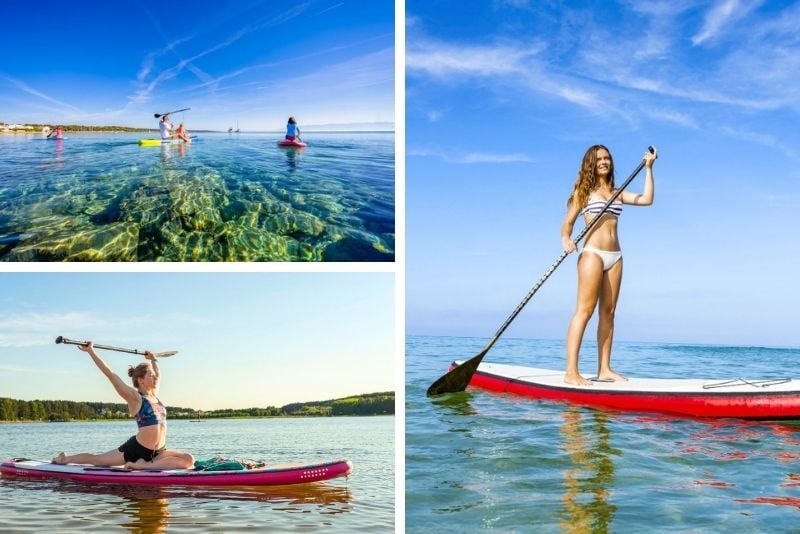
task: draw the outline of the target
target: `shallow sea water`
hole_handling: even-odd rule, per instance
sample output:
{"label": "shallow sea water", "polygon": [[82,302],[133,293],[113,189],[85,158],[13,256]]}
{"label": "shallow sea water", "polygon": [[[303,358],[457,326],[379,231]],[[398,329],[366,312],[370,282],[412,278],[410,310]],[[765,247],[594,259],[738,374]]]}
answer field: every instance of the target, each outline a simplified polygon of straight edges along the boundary
{"label": "shallow sea water", "polygon": [[[614,412],[474,390],[427,399],[425,389],[447,370],[450,360],[473,357],[487,341],[483,338],[409,337],[406,346],[406,532],[428,532],[432,524],[441,532],[466,532],[482,529],[512,532],[800,532],[800,427],[795,423],[752,422],[729,419],[695,419],[648,413]],[[628,343],[615,343],[614,368],[632,376],[722,378],[784,377],[800,358],[800,349]],[[485,361],[560,369],[564,363],[564,342],[512,339],[501,340],[486,357]],[[595,347],[587,342],[581,358],[582,369],[588,375],[596,364]]]}
{"label": "shallow sea water", "polygon": [[277,147],[278,134],[201,134],[191,145],[168,144],[158,147],[139,147],[137,140],[154,134],[111,134],[69,133],[64,141],[43,140],[40,136],[0,135],[0,261],[394,261],[394,133],[331,133],[307,134],[308,148],[301,149]]}
{"label": "shallow sea water", "polygon": [[[220,455],[266,461],[275,464],[349,458],[354,466],[351,476],[312,484],[260,488],[252,487],[144,487],[29,480],[0,476],[0,532],[317,532],[393,532],[394,525],[394,417],[335,417],[331,418],[206,420],[200,423],[177,419],[170,423],[169,447],[191,452],[200,460]],[[44,423],[0,424],[0,456],[4,460],[16,456],[43,459],[51,458],[55,451],[105,451],[120,444],[136,430],[131,421],[88,423]]]}

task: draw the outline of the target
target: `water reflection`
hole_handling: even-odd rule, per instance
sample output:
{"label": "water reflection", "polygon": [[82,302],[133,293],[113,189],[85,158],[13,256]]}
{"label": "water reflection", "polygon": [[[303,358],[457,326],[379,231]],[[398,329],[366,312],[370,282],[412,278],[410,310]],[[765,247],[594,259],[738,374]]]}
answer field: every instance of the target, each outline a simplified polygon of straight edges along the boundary
{"label": "water reflection", "polygon": [[58,139],[54,141],[56,149],[56,162],[61,163],[63,158],[63,151],[64,149],[63,144],[63,140],[59,139]]}
{"label": "water reflection", "polygon": [[169,163],[175,156],[175,150],[178,157],[183,157],[186,151],[188,144],[180,142],[182,143],[162,143],[161,148],[161,159],[162,163]]}
{"label": "water reflection", "polygon": [[283,149],[286,154],[287,165],[290,171],[294,171],[298,168],[301,157],[302,148],[298,147],[284,147]]}
{"label": "water reflection", "polygon": [[563,447],[574,466],[564,471],[564,515],[559,524],[565,532],[581,533],[586,532],[608,532],[616,507],[608,502],[609,493],[614,480],[614,464],[611,457],[620,453],[611,447],[611,434],[606,426],[608,416],[604,412],[596,411],[587,412],[578,407],[569,407],[563,411],[563,423],[559,431],[564,439]]}
{"label": "water reflection", "polygon": [[431,398],[430,401],[436,406],[447,409],[447,411],[455,415],[474,415],[478,413],[469,401],[473,398],[473,394],[464,391],[454,393]]}
{"label": "water reflection", "polygon": [[[239,510],[243,504],[230,504],[248,502],[268,503],[273,512],[301,513],[314,512],[326,515],[347,513],[353,510],[351,492],[349,488],[321,483],[263,487],[238,486],[226,487],[180,487],[136,486],[101,484],[89,485],[66,481],[20,480],[15,478],[2,481],[14,484],[14,489],[92,496],[92,504],[101,509],[96,519],[105,525],[110,521],[136,534],[167,532],[170,525],[222,525],[233,520],[223,516],[226,509]],[[84,511],[88,516],[92,513],[88,505]]]}

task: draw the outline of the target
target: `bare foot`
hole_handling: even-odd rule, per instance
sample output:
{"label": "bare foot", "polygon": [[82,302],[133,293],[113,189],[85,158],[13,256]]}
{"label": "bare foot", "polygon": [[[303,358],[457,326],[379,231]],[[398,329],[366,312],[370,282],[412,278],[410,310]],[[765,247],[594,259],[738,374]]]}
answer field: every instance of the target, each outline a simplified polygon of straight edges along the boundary
{"label": "bare foot", "polygon": [[135,462],[127,462],[123,465],[126,469],[135,470],[145,469],[146,468],[143,464],[147,463],[140,459]]}
{"label": "bare foot", "polygon": [[62,465],[67,464],[67,456],[65,452],[61,452],[59,455],[52,459],[52,463],[56,464],[60,464]]}
{"label": "bare foot", "polygon": [[610,369],[607,371],[602,373],[598,373],[598,380],[605,381],[628,381],[628,379],[622,376]]}
{"label": "bare foot", "polygon": [[573,374],[567,373],[564,377],[564,381],[565,383],[573,385],[592,386],[592,383],[584,378],[579,374]]}
{"label": "bare foot", "polygon": [[126,462],[123,466],[127,469],[136,470],[146,470],[152,468],[152,462],[148,462],[142,459],[140,459],[135,462]]}

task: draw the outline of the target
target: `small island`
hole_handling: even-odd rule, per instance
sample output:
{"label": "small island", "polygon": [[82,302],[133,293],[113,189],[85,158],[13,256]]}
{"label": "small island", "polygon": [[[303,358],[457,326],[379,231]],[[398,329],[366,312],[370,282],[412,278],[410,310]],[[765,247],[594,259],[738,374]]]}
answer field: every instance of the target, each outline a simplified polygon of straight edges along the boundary
{"label": "small island", "polygon": [[[278,408],[270,406],[262,408],[226,409],[204,411],[188,408],[166,406],[170,419],[258,418],[263,417],[315,417],[350,416],[395,415],[395,392],[378,392],[322,401],[292,403]],[[53,422],[76,421],[123,420],[130,418],[125,403],[113,403],[39,400],[27,401],[8,398],[0,398],[0,422],[25,422],[48,421]]]}

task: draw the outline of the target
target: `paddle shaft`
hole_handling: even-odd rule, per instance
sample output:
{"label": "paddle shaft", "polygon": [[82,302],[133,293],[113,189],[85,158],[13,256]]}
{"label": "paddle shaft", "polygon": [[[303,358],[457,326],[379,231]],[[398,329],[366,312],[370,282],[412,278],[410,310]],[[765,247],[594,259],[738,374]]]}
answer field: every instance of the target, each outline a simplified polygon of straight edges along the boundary
{"label": "paddle shaft", "polygon": [[[136,349],[130,349],[111,346],[94,343],[93,346],[98,349],[108,350],[139,355],[145,355],[147,351],[143,351]],[[78,341],[65,338],[62,336],[57,337],[55,342],[58,344],[82,345],[81,346],[87,345],[88,341]],[[176,351],[170,351],[162,353],[154,353],[155,356],[162,356],[160,357],[170,356],[176,353]]]}
{"label": "paddle shaft", "polygon": [[[478,354],[455,369],[449,372],[431,385],[426,392],[428,396],[457,391],[465,389],[482,359],[544,283],[560,265],[571,252],[564,250],[508,317],[490,340]],[[645,166],[646,160],[642,159],[637,167],[607,201],[600,211],[584,228],[573,241],[577,244],[597,225],[601,217],[615,200],[620,196],[623,191]],[[457,370],[463,368],[464,376],[452,376]],[[651,153],[655,153],[655,148],[651,146],[647,148]]]}
{"label": "paddle shaft", "polygon": [[168,112],[163,114],[155,113],[154,116],[155,118],[159,118],[164,115],[168,115],[174,113],[190,110],[192,108],[185,108],[183,109],[177,110]]}

